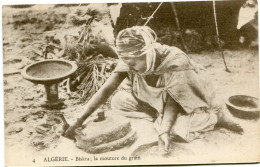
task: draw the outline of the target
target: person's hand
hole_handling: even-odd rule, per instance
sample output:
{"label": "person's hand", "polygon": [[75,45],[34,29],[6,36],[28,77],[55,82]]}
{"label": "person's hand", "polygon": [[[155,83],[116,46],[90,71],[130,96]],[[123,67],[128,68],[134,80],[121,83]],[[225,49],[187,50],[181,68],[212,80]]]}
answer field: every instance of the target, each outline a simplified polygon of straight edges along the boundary
{"label": "person's hand", "polygon": [[72,126],[68,126],[70,127],[64,132],[63,136],[64,136],[70,139],[74,139],[75,131],[76,128]]}
{"label": "person's hand", "polygon": [[66,131],[65,130],[64,136],[71,139],[74,139],[75,132],[75,128],[76,129],[81,126],[82,126],[82,124],[79,120],[77,121],[71,126],[70,125]]}
{"label": "person's hand", "polygon": [[170,144],[170,138],[168,133],[163,133],[163,134],[159,136],[159,142],[158,140],[159,144],[159,147],[161,147],[161,149],[164,149],[164,152],[167,153],[169,152]]}

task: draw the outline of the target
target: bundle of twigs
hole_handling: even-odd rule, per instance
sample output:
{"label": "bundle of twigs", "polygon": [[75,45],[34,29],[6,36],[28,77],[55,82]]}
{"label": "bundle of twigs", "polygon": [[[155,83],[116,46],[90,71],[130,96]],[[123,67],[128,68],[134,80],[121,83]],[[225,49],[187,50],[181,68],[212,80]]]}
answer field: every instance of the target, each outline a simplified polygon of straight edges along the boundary
{"label": "bundle of twigs", "polygon": [[110,58],[105,58],[95,57],[97,58],[93,58],[87,62],[81,62],[79,65],[79,73],[77,78],[76,79],[81,82],[77,88],[77,95],[80,99],[84,101],[86,100],[98,91],[100,88],[105,82],[111,74],[114,68],[116,63],[116,59]]}

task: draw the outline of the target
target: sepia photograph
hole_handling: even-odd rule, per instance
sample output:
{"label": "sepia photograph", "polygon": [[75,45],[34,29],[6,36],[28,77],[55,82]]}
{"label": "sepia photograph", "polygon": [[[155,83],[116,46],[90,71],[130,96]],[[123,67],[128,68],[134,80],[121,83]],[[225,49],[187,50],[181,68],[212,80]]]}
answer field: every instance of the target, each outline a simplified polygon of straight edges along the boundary
{"label": "sepia photograph", "polygon": [[220,1],[210,0],[206,1],[125,2],[103,3],[70,3],[42,4],[16,4],[2,5],[2,28],[3,74],[4,138],[5,166],[77,166],[146,165],[239,164],[255,164],[260,162],[260,131],[258,21],[258,0],[226,0]]}

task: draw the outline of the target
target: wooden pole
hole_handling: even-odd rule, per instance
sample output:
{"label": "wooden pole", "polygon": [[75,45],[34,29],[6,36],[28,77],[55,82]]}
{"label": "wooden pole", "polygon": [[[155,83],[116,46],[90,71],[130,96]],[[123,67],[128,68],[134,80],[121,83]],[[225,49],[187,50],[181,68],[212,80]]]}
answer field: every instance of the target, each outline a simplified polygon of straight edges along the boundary
{"label": "wooden pole", "polygon": [[216,13],[215,0],[213,0],[213,5],[214,17],[215,23],[216,31],[218,42],[219,47],[223,60],[225,67],[227,72],[231,72],[228,68],[226,64],[225,58],[224,55],[220,41],[218,28],[217,19]]}
{"label": "wooden pole", "polygon": [[154,15],[163,3],[162,1],[157,7],[150,17],[148,18],[144,25],[145,27],[147,25],[149,21],[153,18]]}
{"label": "wooden pole", "polygon": [[175,5],[172,1],[171,3],[170,1],[171,5],[174,15],[175,19],[178,31],[179,31],[182,45],[185,51],[188,52],[189,50],[185,43],[184,38],[183,38],[179,22],[177,12],[175,6]]}

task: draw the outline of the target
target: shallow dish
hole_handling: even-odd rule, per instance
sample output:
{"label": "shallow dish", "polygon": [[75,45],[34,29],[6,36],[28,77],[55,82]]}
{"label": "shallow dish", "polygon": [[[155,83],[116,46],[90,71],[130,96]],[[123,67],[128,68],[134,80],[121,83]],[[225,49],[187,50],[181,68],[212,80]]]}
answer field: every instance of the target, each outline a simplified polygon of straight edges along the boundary
{"label": "shallow dish", "polygon": [[243,95],[235,95],[230,97],[229,97],[227,101],[226,100],[226,105],[229,110],[233,116],[243,119],[255,119],[259,118],[260,112],[259,103],[259,99],[254,97]]}
{"label": "shallow dish", "polygon": [[40,84],[57,83],[67,78],[76,71],[77,67],[77,66],[74,62],[63,60],[52,59],[50,60],[45,60],[34,63],[27,66],[23,69],[21,73],[24,78],[32,82]]}

